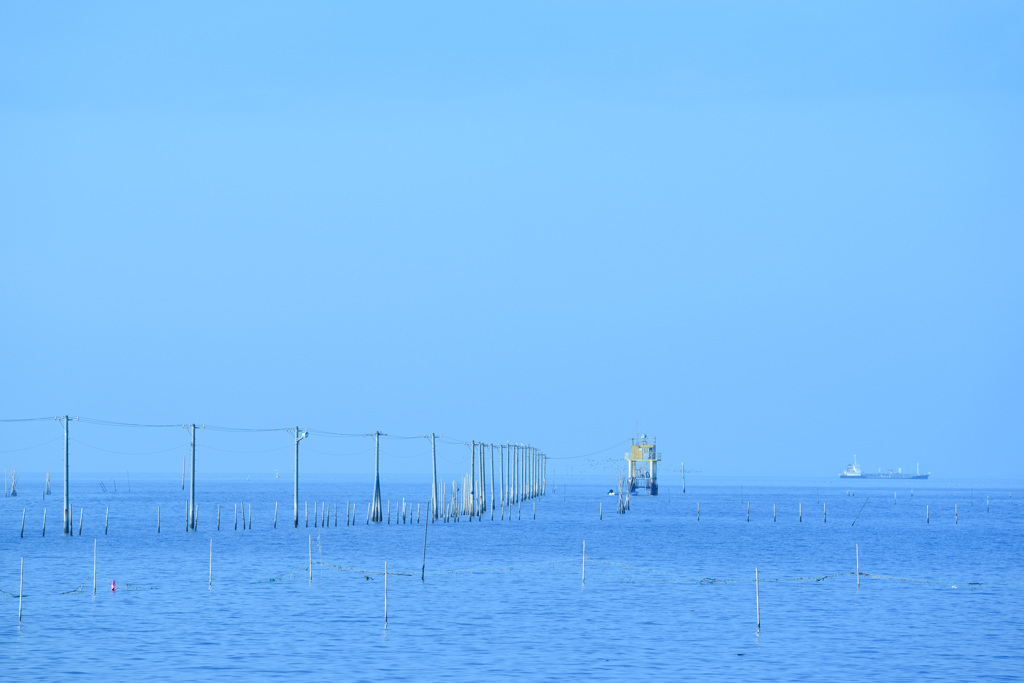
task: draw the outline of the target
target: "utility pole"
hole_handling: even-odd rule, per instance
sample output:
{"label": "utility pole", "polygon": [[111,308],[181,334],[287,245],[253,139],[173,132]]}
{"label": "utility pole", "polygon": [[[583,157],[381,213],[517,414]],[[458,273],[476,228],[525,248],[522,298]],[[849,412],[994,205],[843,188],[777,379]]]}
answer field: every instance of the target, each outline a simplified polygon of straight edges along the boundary
{"label": "utility pole", "polygon": [[63,498],[63,534],[71,534],[72,525],[70,509],[69,492],[69,437],[68,433],[69,421],[69,416],[66,415],[55,419],[62,422],[64,427],[64,475]]}
{"label": "utility pole", "polygon": [[303,430],[300,434],[300,430],[297,425],[294,430],[287,430],[295,435],[295,456],[294,479],[293,508],[293,524],[296,529],[298,526],[298,496],[299,474],[299,442],[308,435],[308,430]]}
{"label": "utility pole", "polygon": [[437,503],[439,498],[436,468],[436,458],[435,435],[433,432],[431,438],[432,466],[432,477],[431,506],[431,513],[434,521],[438,520],[438,507]]}
{"label": "utility pole", "polygon": [[379,436],[387,436],[378,431],[374,433],[375,441],[375,477],[373,499],[371,511],[371,521],[378,523],[382,521],[380,485],[379,470]]}
{"label": "utility pole", "polygon": [[189,511],[189,528],[194,530],[196,521],[195,516],[196,507],[195,500],[195,424],[192,424],[190,429],[191,441],[191,458]]}

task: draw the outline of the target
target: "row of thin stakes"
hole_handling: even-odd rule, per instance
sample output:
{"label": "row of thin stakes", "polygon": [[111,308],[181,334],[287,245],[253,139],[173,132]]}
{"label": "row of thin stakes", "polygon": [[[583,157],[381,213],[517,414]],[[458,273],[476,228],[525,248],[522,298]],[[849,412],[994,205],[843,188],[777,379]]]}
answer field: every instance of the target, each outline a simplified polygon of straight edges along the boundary
{"label": "row of thin stakes", "polygon": [[[84,513],[84,508],[80,508],[80,513],[78,531],[79,537],[82,533]],[[24,537],[26,515],[27,509],[23,509],[23,513],[20,532],[20,537]],[[109,507],[107,507],[105,512],[104,529],[105,536],[108,532],[109,516]],[[72,525],[66,518],[64,522],[64,527],[69,535],[74,535]],[[42,522],[42,536],[46,536],[46,508],[44,508]],[[70,517],[72,511],[69,507],[68,514]]]}
{"label": "row of thin stakes", "polygon": [[[619,502],[617,512],[621,513],[629,507],[627,494],[625,505],[623,502],[620,488]],[[823,503],[823,523],[827,523],[827,503]],[[958,525],[958,504],[954,504],[954,523]],[[700,522],[701,511],[700,504],[698,501],[696,512],[696,519]],[[930,522],[930,506],[926,504],[926,524]],[[772,511],[773,522],[777,521],[776,505],[772,504]],[[798,521],[802,522],[802,502],[798,506]],[[750,522],[750,504],[748,501],[746,511],[746,521]],[[603,519],[603,503],[599,503],[599,519]],[[855,517],[854,523],[857,521]],[[865,506],[867,501],[865,499]],[[860,513],[858,511],[858,518]],[[861,509],[862,512],[864,506]]]}

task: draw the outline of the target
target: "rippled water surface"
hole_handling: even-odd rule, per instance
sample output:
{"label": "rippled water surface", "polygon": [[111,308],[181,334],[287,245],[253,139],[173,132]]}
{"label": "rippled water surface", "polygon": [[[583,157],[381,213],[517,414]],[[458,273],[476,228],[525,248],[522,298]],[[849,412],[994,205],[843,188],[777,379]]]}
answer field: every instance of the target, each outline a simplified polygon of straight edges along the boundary
{"label": "rippled water surface", "polygon": [[[391,524],[365,524],[369,485],[322,482],[302,486],[302,500],[330,502],[330,526],[306,526],[300,502],[300,529],[292,528],[291,481],[200,484],[198,532],[185,532],[185,492],[171,482],[132,482],[131,492],[88,479],[72,490],[75,536],[61,535],[59,484],[44,502],[40,482],[20,482],[21,497],[0,499],[0,674],[3,680],[89,678],[209,679],[241,674],[262,678],[327,677],[344,680],[596,679],[853,680],[1019,679],[1024,673],[1024,528],[1020,496],[1006,489],[966,489],[934,481],[787,486],[665,486],[659,498],[633,498],[630,513],[617,516],[605,485],[549,485],[548,495],[522,504],[521,519],[467,520],[428,527],[425,581],[420,577],[429,486],[389,484],[382,493],[392,501]],[[421,523],[398,523],[396,510],[402,498],[421,502]],[[234,505],[252,506],[252,530],[234,529]],[[23,622],[17,623],[20,559],[24,558]],[[358,523],[346,527],[344,505],[355,503]],[[93,540],[96,539],[97,590],[93,595]],[[387,628],[383,623],[387,561]],[[757,630],[756,566],[761,625]]]}

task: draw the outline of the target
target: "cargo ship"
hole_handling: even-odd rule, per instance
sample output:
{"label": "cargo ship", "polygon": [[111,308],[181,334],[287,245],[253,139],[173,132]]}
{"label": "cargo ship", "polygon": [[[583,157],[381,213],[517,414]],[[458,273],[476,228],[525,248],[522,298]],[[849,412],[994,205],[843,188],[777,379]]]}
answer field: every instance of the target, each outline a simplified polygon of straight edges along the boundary
{"label": "cargo ship", "polygon": [[839,478],[882,479],[927,479],[931,473],[920,474],[919,465],[918,463],[916,473],[902,473],[901,467],[895,471],[891,469],[886,472],[879,471],[878,473],[863,473],[859,467],[856,460],[856,456],[854,456],[854,463],[848,466],[844,471],[839,474]]}

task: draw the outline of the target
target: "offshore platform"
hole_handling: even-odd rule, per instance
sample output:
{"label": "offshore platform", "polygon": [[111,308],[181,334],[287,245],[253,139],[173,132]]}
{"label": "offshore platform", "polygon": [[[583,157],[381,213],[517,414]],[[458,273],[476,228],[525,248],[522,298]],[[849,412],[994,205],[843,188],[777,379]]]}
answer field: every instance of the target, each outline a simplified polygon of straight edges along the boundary
{"label": "offshore platform", "polygon": [[646,494],[654,496],[658,494],[657,471],[657,465],[660,460],[656,450],[656,439],[649,440],[645,434],[631,439],[631,451],[625,454],[625,458],[629,464],[628,479],[628,491],[632,494]]}

